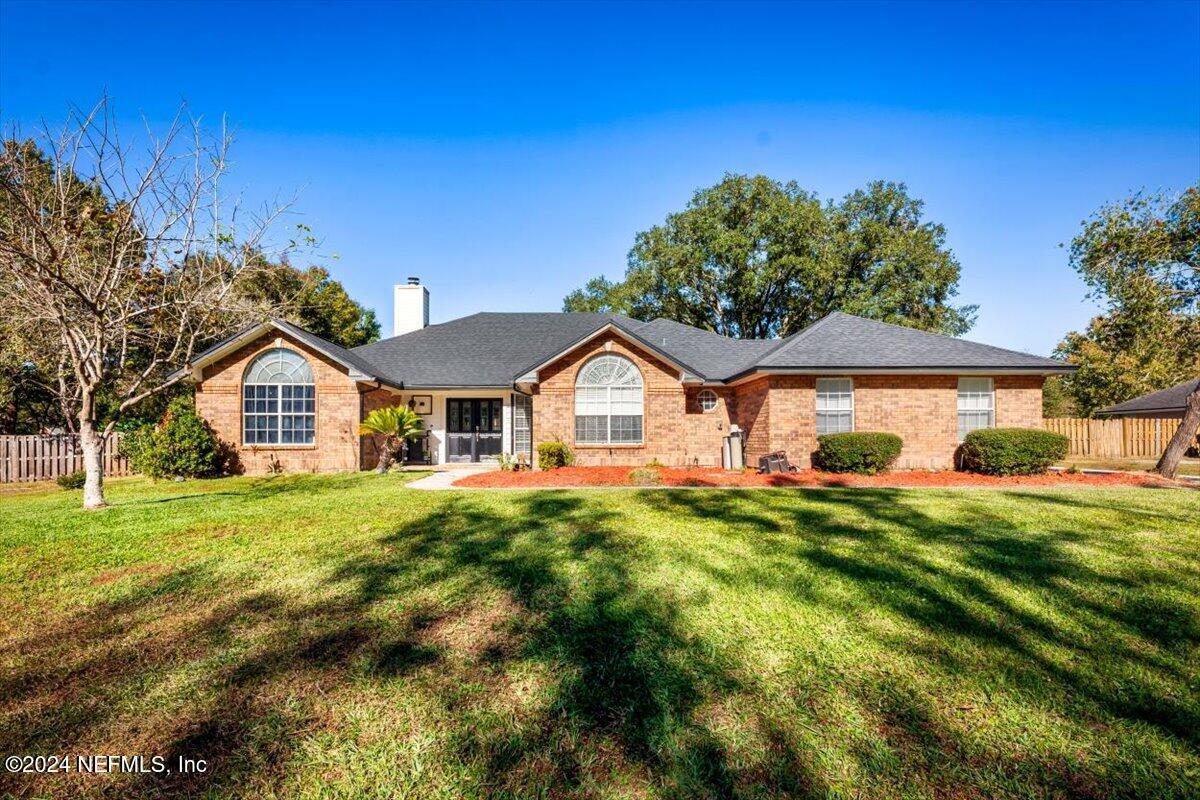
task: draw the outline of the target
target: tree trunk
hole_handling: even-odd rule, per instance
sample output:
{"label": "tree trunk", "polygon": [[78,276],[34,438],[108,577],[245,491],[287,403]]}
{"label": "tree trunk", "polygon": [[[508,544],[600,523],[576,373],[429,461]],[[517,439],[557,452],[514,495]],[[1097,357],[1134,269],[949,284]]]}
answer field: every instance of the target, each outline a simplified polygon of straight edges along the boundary
{"label": "tree trunk", "polygon": [[89,510],[102,508],[106,505],[103,487],[103,438],[97,430],[94,421],[85,418],[80,414],[80,441],[86,478],[84,488],[83,507]]}
{"label": "tree trunk", "polygon": [[1182,421],[1155,467],[1155,471],[1164,477],[1171,479],[1175,478],[1180,462],[1188,449],[1195,442],[1197,431],[1200,426],[1200,383],[1196,389],[1191,392],[1187,399],[1185,411]]}
{"label": "tree trunk", "polygon": [[379,452],[379,460],[375,471],[378,475],[386,473],[390,465],[391,461],[392,450],[391,443],[387,437],[383,437],[382,444],[377,445]]}

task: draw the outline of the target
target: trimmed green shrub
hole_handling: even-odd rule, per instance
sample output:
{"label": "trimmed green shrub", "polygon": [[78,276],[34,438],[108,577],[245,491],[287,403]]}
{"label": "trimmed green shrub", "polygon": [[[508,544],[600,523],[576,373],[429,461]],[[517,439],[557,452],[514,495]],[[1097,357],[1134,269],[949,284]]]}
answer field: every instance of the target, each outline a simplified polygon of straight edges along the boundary
{"label": "trimmed green shrub", "polygon": [[1026,475],[1042,473],[1052,464],[1064,458],[1068,451],[1069,437],[1041,429],[1023,428],[995,428],[972,431],[965,437],[961,451],[961,464],[964,470],[993,475]]}
{"label": "trimmed green shrub", "polygon": [[560,440],[539,443],[537,448],[539,469],[548,470],[569,466],[573,463],[573,454],[568,445]]}
{"label": "trimmed green shrub", "polygon": [[659,469],[651,466],[633,468],[628,475],[631,484],[645,486],[658,485],[662,483],[662,476]]}
{"label": "trimmed green shrub", "polygon": [[68,490],[75,490],[84,488],[86,477],[86,473],[82,470],[78,470],[70,473],[58,476],[56,480],[57,484],[63,489]]}
{"label": "trimmed green shrub", "polygon": [[122,454],[129,459],[131,467],[138,472],[154,478],[177,477],[207,477],[220,474],[226,465],[227,457],[226,451],[206,422],[196,414],[192,398],[184,396],[172,400],[159,423],[153,426],[147,425],[129,433],[122,440]]}
{"label": "trimmed green shrub", "polygon": [[815,457],[815,464],[823,470],[842,473],[875,474],[886,470],[897,460],[902,448],[902,439],[894,434],[882,432],[848,432],[822,435],[818,437],[819,447]]}

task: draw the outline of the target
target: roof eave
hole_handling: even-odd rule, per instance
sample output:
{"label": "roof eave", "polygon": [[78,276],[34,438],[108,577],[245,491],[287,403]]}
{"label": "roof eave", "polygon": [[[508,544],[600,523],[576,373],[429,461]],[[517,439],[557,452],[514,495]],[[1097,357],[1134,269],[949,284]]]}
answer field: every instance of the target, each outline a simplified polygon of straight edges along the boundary
{"label": "roof eave", "polygon": [[1113,416],[1135,416],[1143,414],[1178,413],[1183,414],[1186,410],[1186,406],[1182,405],[1178,406],[1168,406],[1144,408],[1124,409],[1120,409],[1113,407],[1098,410],[1094,413],[1098,415]]}
{"label": "roof eave", "polygon": [[1065,364],[1061,366],[1030,367],[929,366],[916,367],[860,366],[784,367],[752,367],[724,379],[723,383],[732,384],[759,376],[778,375],[832,374],[837,375],[890,375],[895,374],[918,375],[994,375],[998,374],[1015,375],[1046,375],[1067,374],[1076,370],[1077,366]]}
{"label": "roof eave", "polygon": [[511,390],[513,384],[509,383],[483,384],[416,384],[408,383],[403,386],[404,391],[414,392],[417,391],[439,391],[462,390]]}
{"label": "roof eave", "polygon": [[610,319],[599,327],[574,341],[553,355],[532,366],[517,372],[513,382],[520,383],[536,383],[539,379],[539,371],[610,330],[614,331],[633,344],[648,351],[680,371],[680,380],[684,383],[701,383],[705,380],[701,373],[615,321]]}
{"label": "roof eave", "polygon": [[[196,384],[202,380],[202,372],[205,367],[272,330],[294,337],[295,333],[276,320],[268,320],[256,325],[251,326],[220,343],[186,364],[170,376],[169,380],[185,379]],[[304,345],[313,349],[347,369],[348,377],[357,382],[382,384],[395,389],[405,389],[404,384],[362,370],[357,366],[348,362],[333,352],[310,341],[303,341]],[[308,334],[313,338],[320,339],[314,334]]]}

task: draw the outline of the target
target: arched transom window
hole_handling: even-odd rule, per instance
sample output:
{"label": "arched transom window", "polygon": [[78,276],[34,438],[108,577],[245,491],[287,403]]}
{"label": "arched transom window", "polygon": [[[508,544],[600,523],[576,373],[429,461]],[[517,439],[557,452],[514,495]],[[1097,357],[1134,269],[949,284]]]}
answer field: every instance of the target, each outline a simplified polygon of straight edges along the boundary
{"label": "arched transom window", "polygon": [[617,355],[605,354],[592,359],[580,371],[577,377],[575,393],[575,427],[577,444],[641,444],[643,439],[643,380],[637,368],[629,359]]}
{"label": "arched transom window", "polygon": [[313,372],[307,360],[296,352],[282,348],[274,348],[259,355],[247,368],[243,383],[243,442],[248,445],[265,444],[312,444],[315,438],[315,392]]}

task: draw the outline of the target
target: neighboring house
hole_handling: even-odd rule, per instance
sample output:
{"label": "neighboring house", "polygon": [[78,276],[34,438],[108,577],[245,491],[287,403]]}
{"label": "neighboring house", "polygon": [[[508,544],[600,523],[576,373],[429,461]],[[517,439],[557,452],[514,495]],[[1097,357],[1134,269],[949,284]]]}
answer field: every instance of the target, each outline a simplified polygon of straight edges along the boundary
{"label": "neighboring house", "polygon": [[640,465],[654,459],[669,465],[719,465],[722,440],[736,424],[744,433],[749,464],[768,451],[785,450],[794,463],[807,466],[821,432],[892,431],[904,439],[900,468],[948,468],[966,431],[991,426],[1040,427],[1043,378],[1074,369],[1064,362],[836,313],[783,340],[735,340],[665,319],[643,322],[618,315],[578,313],[483,313],[428,326],[428,291],[413,279],[396,288],[396,336],[347,351],[287,322],[271,321],[240,332],[199,355],[181,373],[196,384],[197,408],[222,438],[234,444],[247,472],[264,472],[274,463],[289,471],[355,470],[375,465],[374,443],[358,434],[359,421],[374,408],[405,402],[425,413],[433,462],[478,461],[504,453],[532,452],[539,442],[560,439],[571,446],[580,465]]}
{"label": "neighboring house", "polygon": [[1124,402],[1101,409],[1095,413],[1102,416],[1121,417],[1154,418],[1166,419],[1171,418],[1182,419],[1185,413],[1187,397],[1200,385],[1200,378],[1186,381],[1166,389],[1140,396]]}

